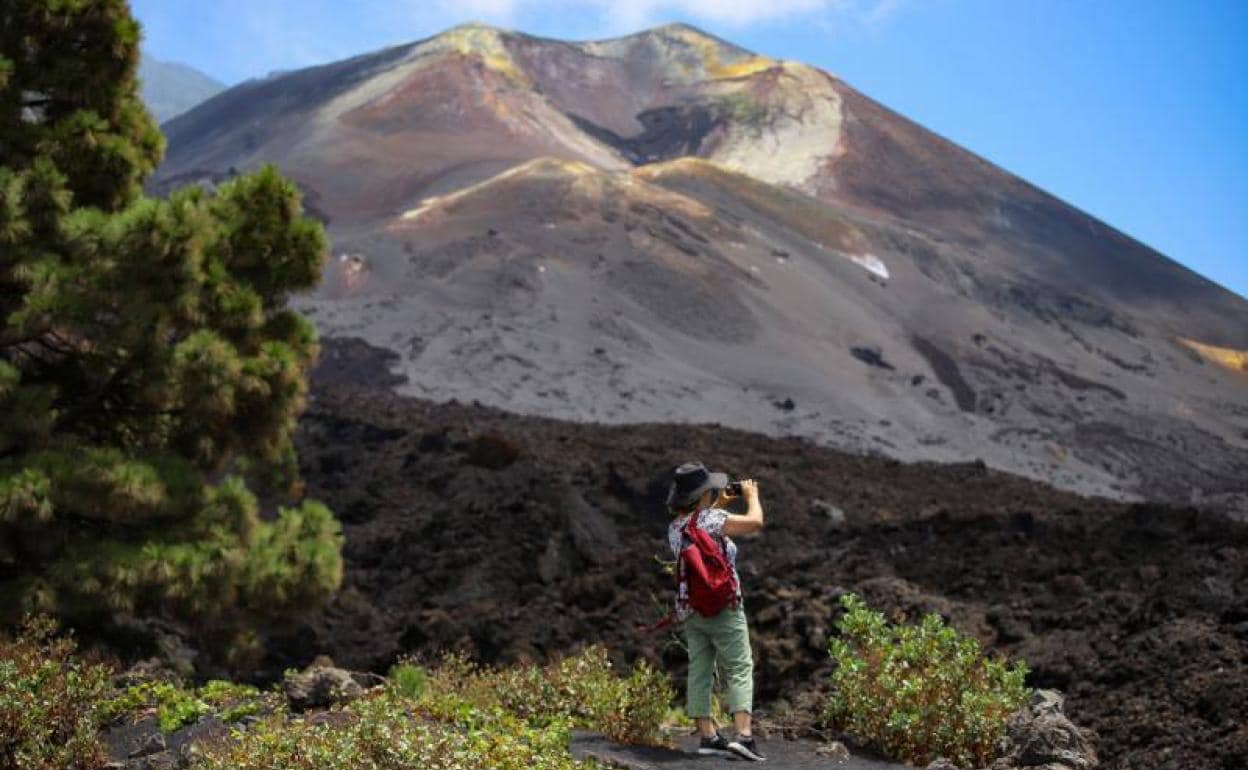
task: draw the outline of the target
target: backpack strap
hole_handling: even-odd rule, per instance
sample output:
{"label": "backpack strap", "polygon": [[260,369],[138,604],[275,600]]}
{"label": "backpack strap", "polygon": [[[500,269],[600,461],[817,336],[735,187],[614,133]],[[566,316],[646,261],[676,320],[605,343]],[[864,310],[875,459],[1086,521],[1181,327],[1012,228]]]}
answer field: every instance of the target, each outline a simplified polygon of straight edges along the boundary
{"label": "backpack strap", "polygon": [[[689,520],[682,529],[682,534],[692,542],[691,530],[700,525],[700,520],[703,512],[709,510],[709,508],[698,511],[691,515]],[[725,535],[721,533],[719,536],[714,538],[720,548],[723,557],[727,560],[728,556],[727,545]]]}
{"label": "backpack strap", "polygon": [[[676,567],[674,571],[674,578],[678,590],[681,582],[684,578],[684,560],[680,554],[684,549],[686,540],[693,541],[690,532],[690,525],[696,525],[700,520],[701,510],[691,515],[685,526],[681,528],[682,540],[678,551]],[[634,624],[635,631],[642,633],[653,633],[664,629],[674,624],[678,618],[674,608],[655,623],[651,624]]]}

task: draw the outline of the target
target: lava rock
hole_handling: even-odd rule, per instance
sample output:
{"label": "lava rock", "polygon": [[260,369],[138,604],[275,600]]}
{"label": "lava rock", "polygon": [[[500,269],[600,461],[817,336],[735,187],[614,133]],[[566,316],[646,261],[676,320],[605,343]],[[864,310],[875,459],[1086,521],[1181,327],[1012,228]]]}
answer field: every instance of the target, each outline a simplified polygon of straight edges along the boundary
{"label": "lava rock", "polygon": [[818,516],[825,517],[832,526],[839,527],[846,523],[846,514],[842,509],[828,502],[821,499],[814,499],[811,504],[811,514]]}
{"label": "lava rock", "polygon": [[136,747],[130,752],[130,757],[140,757],[161,752],[166,749],[166,741],[162,733],[154,733],[144,737]]}
{"label": "lava rock", "polygon": [[492,470],[502,470],[516,462],[522,454],[522,449],[519,443],[512,439],[502,435],[490,433],[476,437],[471,443],[468,451],[467,462],[471,465]]}
{"label": "lava rock", "polygon": [[853,347],[850,352],[856,359],[871,366],[888,370],[893,370],[896,368],[884,359],[880,350],[871,348],[861,347]]}
{"label": "lava rock", "polygon": [[282,686],[292,710],[301,711],[311,708],[321,708],[350,701],[362,695],[364,691],[349,671],[328,665],[314,664],[301,673],[292,673],[287,675]]}
{"label": "lava rock", "polygon": [[1075,726],[1063,713],[1064,698],[1058,691],[1041,689],[1034,692],[1028,706],[1016,712],[1007,721],[1006,734],[997,750],[1014,766],[1028,768],[1053,765],[1078,770],[1090,770],[1099,766],[1099,761],[1092,745],[1092,734]]}
{"label": "lava rock", "polygon": [[835,762],[846,762],[850,757],[850,753],[847,747],[841,741],[831,741],[816,748],[815,752],[818,756],[823,757]]}

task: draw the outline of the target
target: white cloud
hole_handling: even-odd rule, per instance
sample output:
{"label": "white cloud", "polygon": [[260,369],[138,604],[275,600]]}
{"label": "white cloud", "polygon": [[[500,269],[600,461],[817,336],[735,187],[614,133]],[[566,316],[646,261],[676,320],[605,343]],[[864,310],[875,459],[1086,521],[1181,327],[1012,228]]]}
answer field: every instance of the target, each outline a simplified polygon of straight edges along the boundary
{"label": "white cloud", "polygon": [[610,32],[644,27],[674,16],[683,17],[736,28],[803,18],[846,21],[878,27],[892,16],[906,0],[439,0],[440,10],[445,14],[510,26],[524,19],[557,13],[565,15],[568,21],[588,25],[593,22],[604,23]]}
{"label": "white cloud", "polygon": [[612,14],[636,18],[637,22],[645,23],[668,13],[678,13],[712,22],[735,26],[739,26],[825,11],[835,3],[828,0],[626,0],[622,1],[600,3],[611,8]]}
{"label": "white cloud", "polygon": [[444,0],[443,4],[447,12],[452,12],[465,15],[470,18],[503,22],[508,22],[514,18],[521,5],[535,5],[523,0]]}
{"label": "white cloud", "polygon": [[910,0],[353,0],[352,4],[329,0],[215,0],[211,3],[193,4],[194,13],[166,0],[131,0],[145,27],[145,49],[161,58],[190,63],[228,83],[282,69],[292,69],[326,62],[435,34],[454,25],[473,20],[559,38],[603,39],[678,20],[689,21],[728,36],[761,25],[799,24],[829,30],[830,34],[881,27]]}
{"label": "white cloud", "polygon": [[873,3],[869,3],[863,10],[862,18],[869,26],[881,26],[891,19],[901,8],[905,0],[877,0]]}

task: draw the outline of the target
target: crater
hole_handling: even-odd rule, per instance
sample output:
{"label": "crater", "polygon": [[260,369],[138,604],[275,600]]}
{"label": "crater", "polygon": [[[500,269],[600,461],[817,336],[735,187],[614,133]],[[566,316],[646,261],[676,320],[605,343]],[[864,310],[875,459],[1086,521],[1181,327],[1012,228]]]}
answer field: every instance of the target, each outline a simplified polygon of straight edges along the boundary
{"label": "crater", "polygon": [[661,106],[638,113],[636,117],[643,127],[641,133],[631,137],[623,137],[613,131],[569,112],[568,117],[582,130],[620,152],[631,163],[638,166],[697,154],[707,136],[720,124],[721,120],[715,112],[702,105]]}

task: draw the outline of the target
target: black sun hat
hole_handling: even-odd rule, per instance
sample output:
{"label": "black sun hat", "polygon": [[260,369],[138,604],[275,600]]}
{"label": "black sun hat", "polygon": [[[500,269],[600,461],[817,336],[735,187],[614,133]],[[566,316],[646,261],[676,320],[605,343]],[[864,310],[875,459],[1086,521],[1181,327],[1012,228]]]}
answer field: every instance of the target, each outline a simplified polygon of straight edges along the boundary
{"label": "black sun hat", "polygon": [[668,492],[667,503],[670,507],[683,508],[694,502],[704,492],[711,489],[722,489],[728,486],[728,477],[726,473],[710,472],[703,463],[696,461],[680,465],[673,472],[673,480]]}

